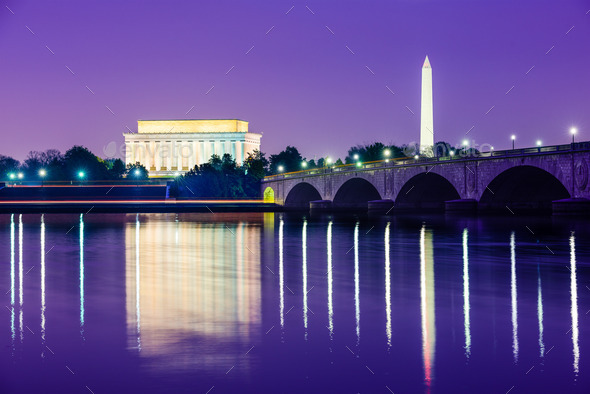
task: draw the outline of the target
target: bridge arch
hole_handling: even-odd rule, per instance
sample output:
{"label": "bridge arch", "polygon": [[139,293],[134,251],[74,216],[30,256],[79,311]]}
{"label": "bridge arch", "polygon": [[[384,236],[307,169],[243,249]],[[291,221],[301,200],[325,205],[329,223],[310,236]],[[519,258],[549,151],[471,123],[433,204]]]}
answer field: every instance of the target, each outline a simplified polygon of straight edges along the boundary
{"label": "bridge arch", "polygon": [[509,207],[517,209],[541,209],[550,210],[552,201],[560,199],[569,198],[570,194],[567,189],[560,180],[549,172],[536,166],[526,165],[522,165],[505,170],[493,178],[482,194],[479,203],[480,209],[496,209],[505,210]]}
{"label": "bridge arch", "polygon": [[425,172],[416,175],[409,179],[401,188],[395,200],[395,209],[428,209],[443,210],[445,201],[460,199],[459,193],[452,183],[444,177],[433,172]]}
{"label": "bridge arch", "polygon": [[368,201],[381,199],[381,195],[377,189],[372,183],[365,179],[356,177],[346,181],[340,186],[333,199],[333,204],[335,208],[361,208],[366,209]]}
{"label": "bridge arch", "polygon": [[312,185],[306,182],[301,182],[292,187],[285,199],[284,205],[288,207],[305,209],[309,208],[309,202],[322,199],[321,195],[317,189]]}

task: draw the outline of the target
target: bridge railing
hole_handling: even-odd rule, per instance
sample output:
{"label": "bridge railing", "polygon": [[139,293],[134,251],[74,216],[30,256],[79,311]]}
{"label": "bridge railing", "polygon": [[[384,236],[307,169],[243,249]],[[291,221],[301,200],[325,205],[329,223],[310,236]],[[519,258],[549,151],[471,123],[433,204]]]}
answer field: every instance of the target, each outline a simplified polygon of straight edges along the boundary
{"label": "bridge railing", "polygon": [[474,154],[436,157],[421,156],[417,158],[405,157],[375,161],[362,163],[348,164],[337,166],[325,167],[293,172],[277,174],[265,177],[263,181],[271,181],[275,180],[325,174],[341,172],[350,172],[371,169],[378,169],[416,164],[422,165],[429,163],[472,160],[482,158],[509,157],[535,155],[554,152],[564,153],[568,151],[575,151],[590,150],[590,141],[559,145],[523,148],[506,150],[479,152]]}

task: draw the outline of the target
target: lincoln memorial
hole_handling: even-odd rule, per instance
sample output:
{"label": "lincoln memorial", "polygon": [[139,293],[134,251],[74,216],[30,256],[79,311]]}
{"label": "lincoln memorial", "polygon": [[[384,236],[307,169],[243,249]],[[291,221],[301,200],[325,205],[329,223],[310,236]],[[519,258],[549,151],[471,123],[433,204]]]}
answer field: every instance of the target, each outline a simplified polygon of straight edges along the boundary
{"label": "lincoln memorial", "polygon": [[195,166],[208,162],[213,153],[221,157],[228,152],[238,163],[242,163],[247,157],[248,153],[260,148],[261,134],[252,133],[248,132],[248,122],[236,119],[222,119],[220,120],[138,120],[138,133],[124,133],[126,154],[126,164],[134,164],[138,162],[148,170],[151,176],[172,176],[176,173],[188,171]]}

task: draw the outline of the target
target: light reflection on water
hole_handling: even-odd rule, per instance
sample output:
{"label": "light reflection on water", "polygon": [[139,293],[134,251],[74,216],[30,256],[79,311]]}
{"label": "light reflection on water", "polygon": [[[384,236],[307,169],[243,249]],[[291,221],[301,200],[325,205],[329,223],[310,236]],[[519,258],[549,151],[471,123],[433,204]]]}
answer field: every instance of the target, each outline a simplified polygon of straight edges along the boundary
{"label": "light reflection on water", "polygon": [[[579,232],[548,236],[555,254],[539,255],[539,247],[517,228],[485,229],[486,220],[449,225],[383,220],[297,217],[283,214],[272,220],[257,214],[176,215],[160,214],[54,216],[13,214],[0,217],[0,236],[6,251],[1,273],[7,288],[6,346],[12,349],[0,359],[10,367],[1,379],[11,388],[18,374],[9,365],[36,370],[39,356],[51,364],[54,350],[77,359],[78,369],[85,370],[89,386],[102,391],[118,391],[91,371],[113,364],[111,373],[127,372],[126,381],[145,391],[211,389],[230,391],[244,387],[256,391],[315,392],[328,379],[336,391],[412,391],[435,392],[476,390],[492,368],[500,377],[488,384],[496,391],[516,385],[533,391],[562,388],[583,392],[590,379],[584,372],[584,338],[589,331],[578,311],[588,309],[588,296],[578,293],[578,282],[589,283],[588,266],[578,262],[589,257],[590,245],[581,243]],[[541,359],[543,373],[528,382],[530,368]],[[68,391],[66,378],[52,373],[49,380]],[[11,391],[34,391],[35,381],[20,381],[26,388]],[[456,343],[452,333],[456,326],[464,333]],[[291,382],[282,388],[271,390],[282,381]],[[462,305],[462,311],[455,315],[454,304]],[[262,250],[273,250],[270,259]],[[65,231],[74,224],[78,231]],[[17,323],[20,341],[16,341]]]}

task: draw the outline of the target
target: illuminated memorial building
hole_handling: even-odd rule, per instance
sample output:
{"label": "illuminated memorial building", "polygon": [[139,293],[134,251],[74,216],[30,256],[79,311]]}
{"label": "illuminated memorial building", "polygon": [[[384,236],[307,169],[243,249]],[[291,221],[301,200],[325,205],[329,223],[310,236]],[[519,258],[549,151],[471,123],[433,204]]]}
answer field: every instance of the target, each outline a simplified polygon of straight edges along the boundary
{"label": "illuminated memorial building", "polygon": [[186,172],[195,166],[208,162],[213,153],[221,157],[228,152],[239,164],[246,159],[248,154],[260,148],[261,134],[252,133],[248,131],[248,122],[236,119],[221,119],[219,120],[138,120],[138,133],[124,133],[126,153],[126,164],[134,164],[138,162],[148,170],[151,176],[172,176],[179,172]]}

